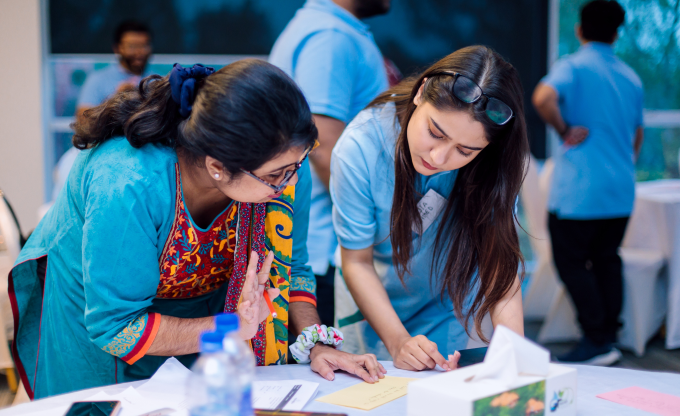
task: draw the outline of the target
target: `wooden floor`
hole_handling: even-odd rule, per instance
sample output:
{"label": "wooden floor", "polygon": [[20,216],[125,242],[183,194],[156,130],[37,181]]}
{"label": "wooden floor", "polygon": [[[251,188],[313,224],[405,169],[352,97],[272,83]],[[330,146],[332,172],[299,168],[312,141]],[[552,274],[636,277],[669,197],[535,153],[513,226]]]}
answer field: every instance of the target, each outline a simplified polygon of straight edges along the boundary
{"label": "wooden floor", "polygon": [[[664,345],[664,341],[661,337],[657,336],[649,342],[645,356],[641,357],[637,357],[631,353],[623,351],[623,359],[613,366],[616,367],[626,368],[642,370],[680,373],[680,349],[670,351],[665,349]],[[10,391],[5,377],[0,374],[0,408],[9,407],[14,399],[14,394]],[[576,344],[574,343],[554,343],[545,345],[553,355],[561,354],[566,352]],[[535,340],[540,328],[541,322],[527,322],[525,326],[526,337]]]}

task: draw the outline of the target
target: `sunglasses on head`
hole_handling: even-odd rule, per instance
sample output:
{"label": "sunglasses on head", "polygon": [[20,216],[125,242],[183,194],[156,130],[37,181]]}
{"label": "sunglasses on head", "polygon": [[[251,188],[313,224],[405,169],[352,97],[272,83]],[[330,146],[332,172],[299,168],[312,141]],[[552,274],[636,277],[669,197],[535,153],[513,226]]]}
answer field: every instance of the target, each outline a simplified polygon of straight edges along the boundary
{"label": "sunglasses on head", "polygon": [[284,176],[280,184],[276,185],[273,185],[250,172],[244,169],[241,169],[242,172],[251,177],[255,179],[274,190],[276,194],[280,193],[281,191],[285,189],[292,178],[295,174],[301,167],[303,163],[308,156],[311,151],[316,147],[316,142],[315,144],[306,149],[302,157],[298,162],[293,165],[293,169],[285,172]]}
{"label": "sunglasses on head", "polygon": [[477,102],[483,96],[487,98],[485,112],[491,121],[498,125],[505,125],[514,117],[514,113],[510,107],[502,101],[494,97],[485,94],[479,85],[471,79],[459,73],[451,72],[439,72],[430,76],[450,75],[454,77],[452,92],[455,97],[464,102],[470,104]]}

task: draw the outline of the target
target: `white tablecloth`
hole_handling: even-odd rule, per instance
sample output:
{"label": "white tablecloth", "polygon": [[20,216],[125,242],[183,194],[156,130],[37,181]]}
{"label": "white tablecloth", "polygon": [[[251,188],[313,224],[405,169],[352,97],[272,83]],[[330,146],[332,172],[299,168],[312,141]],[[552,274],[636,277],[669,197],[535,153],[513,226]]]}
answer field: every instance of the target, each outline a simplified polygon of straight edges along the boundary
{"label": "white tablecloth", "polygon": [[[606,368],[583,366],[574,366],[578,372],[577,407],[579,416],[627,415],[649,415],[649,413],[601,399],[595,397],[599,394],[633,386],[637,386],[664,393],[680,396],[680,374],[659,373],[613,368]],[[311,371],[308,365],[287,365],[281,366],[257,367],[256,380],[274,380],[301,379],[320,383],[317,398],[361,382],[355,377],[338,372],[334,381],[326,381]],[[77,392],[40,400],[1,411],[0,416],[19,415],[38,415],[40,411],[62,406],[71,402],[85,399],[100,391],[112,394],[121,392],[130,386],[138,387],[146,382],[140,381]],[[406,396],[368,412],[314,401],[305,406],[305,411],[324,411],[342,413],[350,415],[398,416],[406,414]],[[395,369],[391,362],[382,362],[390,375],[395,376],[422,378],[437,374],[433,371],[423,372],[411,372]]]}
{"label": "white tablecloth", "polygon": [[658,250],[665,255],[668,266],[668,307],[666,324],[667,328],[666,347],[670,349],[680,348],[680,180],[660,180],[647,182],[637,183],[636,190],[635,208],[630,220],[623,244],[624,247]]}

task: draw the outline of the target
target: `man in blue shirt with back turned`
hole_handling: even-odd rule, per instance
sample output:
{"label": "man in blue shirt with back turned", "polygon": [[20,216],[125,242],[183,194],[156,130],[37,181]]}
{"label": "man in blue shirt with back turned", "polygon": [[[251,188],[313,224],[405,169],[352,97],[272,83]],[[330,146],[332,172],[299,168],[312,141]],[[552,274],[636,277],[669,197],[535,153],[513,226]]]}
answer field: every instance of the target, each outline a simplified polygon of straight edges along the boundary
{"label": "man in blue shirt with back turned", "polygon": [[558,132],[563,142],[555,157],[555,168],[549,200],[549,226],[555,265],[575,305],[583,337],[577,346],[564,356],[557,357],[559,361],[597,365],[612,365],[622,354],[614,347],[623,297],[622,263],[618,252],[633,206],[635,190],[635,162],[643,141],[643,91],[641,81],[632,69],[615,56],[612,46],[617,37],[617,29],[624,21],[626,11],[615,1],[595,0],[581,8],[581,23],[575,29],[582,46],[577,52],[558,61],[536,88],[532,100],[540,116]]}
{"label": "man in blue shirt with back turned", "polygon": [[309,253],[309,263],[317,278],[317,307],[323,324],[334,325],[334,268],[333,256],[338,244],[332,224],[332,203],[328,192],[331,154],[333,147],[347,124],[380,93],[387,89],[388,83],[383,58],[367,25],[359,20],[389,12],[390,0],[308,0],[288,24],[274,45],[269,58],[270,62],[283,70],[297,82],[309,103],[319,134],[319,146],[309,156],[312,167],[312,198],[307,248]]}

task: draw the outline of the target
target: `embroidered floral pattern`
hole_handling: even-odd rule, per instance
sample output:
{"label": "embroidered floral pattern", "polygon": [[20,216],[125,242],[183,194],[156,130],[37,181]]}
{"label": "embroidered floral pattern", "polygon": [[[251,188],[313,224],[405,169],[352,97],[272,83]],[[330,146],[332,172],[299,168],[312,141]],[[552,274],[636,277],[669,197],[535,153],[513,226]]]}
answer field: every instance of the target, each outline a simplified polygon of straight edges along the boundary
{"label": "embroidered floral pattern", "polygon": [[202,231],[194,227],[185,206],[182,198],[180,174],[176,166],[177,190],[175,221],[160,258],[160,269],[161,277],[156,296],[160,298],[187,298],[199,296],[213,291],[229,280],[232,272],[234,251],[236,240],[236,222],[237,204],[234,203],[215,219],[208,230]]}
{"label": "embroidered floral pattern", "polygon": [[274,199],[267,203],[267,224],[275,225],[266,229],[266,247],[275,251],[275,261],[273,265],[272,276],[272,281],[285,275],[287,278],[286,287],[290,286],[289,296],[291,301],[304,301],[316,305],[316,281],[300,275],[291,276],[290,271],[292,260],[292,249],[293,241],[292,237],[293,223],[293,194],[284,193],[280,198]]}
{"label": "embroidered floral pattern", "polygon": [[[234,203],[215,219],[208,230],[202,231],[193,225],[182,198],[181,178],[178,166],[176,164],[176,192],[175,215],[172,227],[159,260],[160,280],[156,294],[156,298],[173,298],[178,299],[195,297],[214,291],[230,279],[233,270],[236,236],[238,204]],[[156,314],[142,316],[133,321],[110,342],[102,350],[117,356],[131,364],[143,356],[155,337],[160,321],[160,316]]]}
{"label": "embroidered floral pattern", "polygon": [[274,251],[275,255],[270,272],[269,286],[280,289],[280,295],[272,300],[278,318],[270,316],[260,324],[257,334],[250,341],[258,365],[278,365],[287,363],[288,337],[288,315],[290,276],[290,266],[292,254],[292,204],[294,197],[294,187],[288,187],[281,197],[270,201],[266,204],[239,204],[236,248],[234,256],[234,269],[229,285],[225,308],[225,312],[233,312],[238,308],[250,251],[256,251],[260,258],[259,268],[268,251]]}
{"label": "embroidered floral pattern", "polygon": [[298,277],[291,279],[291,292],[305,292],[313,295],[316,291],[316,282],[312,280],[308,279],[303,279]]}
{"label": "embroidered floral pattern", "polygon": [[[229,283],[225,305],[225,312],[234,313],[240,301],[242,288],[245,281],[249,257],[252,250],[259,254],[258,270],[262,267],[263,261],[266,256],[264,241],[264,224],[266,215],[265,204],[240,203],[238,211],[237,241],[234,256],[234,267],[232,277]],[[257,365],[265,365],[266,333],[267,324],[261,323],[256,334],[250,341],[256,360]]]}
{"label": "embroidered floral pattern", "polygon": [[[281,294],[273,300],[277,318],[269,317],[261,323],[255,336],[250,342],[258,365],[286,364],[288,345],[288,314],[292,252],[293,207],[295,187],[288,187],[280,197],[263,204],[236,203],[217,218],[209,230],[202,232],[193,227],[181,197],[181,186],[177,167],[177,195],[175,220],[169,237],[166,241],[160,261],[161,280],[156,297],[177,298],[198,296],[216,289],[226,282],[228,286],[224,312],[235,312],[241,299],[241,292],[245,278],[250,252],[255,251],[261,256],[257,267],[261,267],[267,252],[273,250],[275,255],[270,274],[269,286],[280,288]],[[312,285],[312,291],[308,296],[314,299],[313,288],[314,282],[308,283],[301,281],[302,290]]]}
{"label": "embroidered floral pattern", "polygon": [[144,332],[148,316],[146,314],[132,321],[119,333],[115,336],[111,342],[102,348],[107,353],[120,357],[127,355],[135,346]]}

